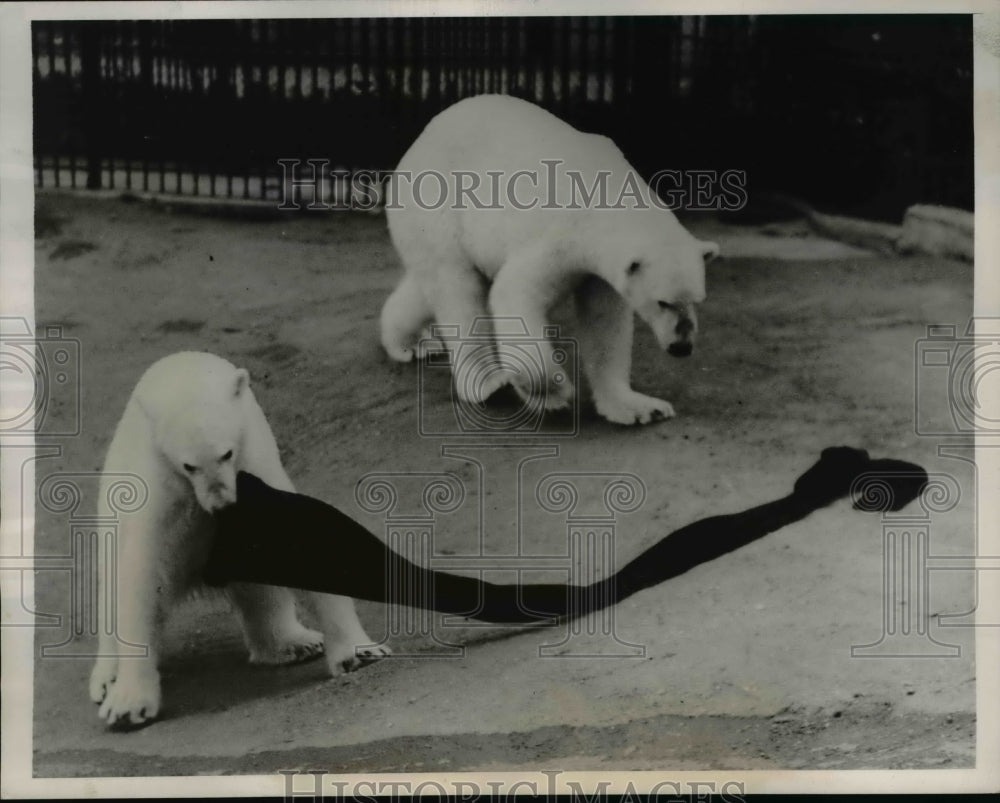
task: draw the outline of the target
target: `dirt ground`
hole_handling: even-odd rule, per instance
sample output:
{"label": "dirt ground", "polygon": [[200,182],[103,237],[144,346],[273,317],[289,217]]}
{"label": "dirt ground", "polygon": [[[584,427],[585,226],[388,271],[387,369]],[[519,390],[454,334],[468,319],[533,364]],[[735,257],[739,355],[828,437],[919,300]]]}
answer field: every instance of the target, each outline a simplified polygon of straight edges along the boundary
{"label": "dirt ground", "polygon": [[[964,493],[956,508],[929,518],[933,554],[968,554],[974,545],[972,466],[937,454],[938,441],[914,434],[914,347],[932,323],[964,325],[972,312],[972,266],[935,258],[882,258],[816,239],[794,226],[745,228],[694,220],[693,232],[720,240],[726,258],[710,265],[698,347],[687,361],[664,356],[641,326],[635,342],[634,385],[673,401],[678,418],[635,430],[608,425],[583,406],[576,437],[557,438],[558,420],[517,448],[471,447],[466,437],[420,435],[418,419],[450,411],[448,378],[432,374],[420,390],[416,366],[391,364],[377,344],[377,314],[400,271],[381,217],[333,213],[255,221],[199,216],[139,203],[42,194],[37,208],[36,319],[81,342],[81,433],[57,440],[61,453],[35,464],[39,483],[52,473],[96,471],[129,393],[145,367],[164,354],[187,349],[214,351],[248,368],[299,490],[325,499],[384,536],[385,520],[358,507],[354,485],[369,472],[452,472],[465,483],[465,503],[435,521],[435,553],[456,558],[477,550],[481,516],[485,554],[504,555],[515,549],[520,505],[522,554],[559,555],[566,551],[566,520],[540,509],[529,489],[548,472],[631,473],[647,487],[643,506],[616,519],[615,552],[622,563],[676,527],[714,513],[736,511],[782,496],[827,445],[853,445],[955,476]],[[962,614],[974,605],[970,572],[934,571],[929,600],[934,638],[961,647],[957,658],[852,658],[851,646],[877,642],[882,632],[882,521],[841,502],[717,561],[628,599],[614,609],[614,637],[583,632],[543,658],[538,648],[561,641],[561,631],[438,626],[437,636],[465,650],[449,659],[428,635],[400,633],[389,640],[399,656],[339,679],[325,680],[321,661],[276,670],[248,667],[235,621],[218,598],[191,601],[171,620],[164,671],[164,718],[132,734],[105,732],[86,693],[90,659],[35,658],[34,769],[37,776],[228,774],[323,768],[335,772],[436,772],[493,769],[967,768],[975,763],[975,679],[972,628],[938,626],[937,615]],[[35,543],[39,555],[69,554],[72,521],[40,508]],[[36,610],[66,614],[71,594],[63,573],[39,572]],[[361,602],[358,611],[374,639],[386,632],[386,610]],[[66,627],[38,629],[37,646],[65,641]],[[72,399],[55,399],[52,421],[73,415]],[[931,400],[921,414],[944,416],[944,389]],[[614,657],[627,643],[645,648],[641,657]],[[558,454],[521,462],[554,443]],[[83,652],[94,645],[86,636],[73,643]]]}

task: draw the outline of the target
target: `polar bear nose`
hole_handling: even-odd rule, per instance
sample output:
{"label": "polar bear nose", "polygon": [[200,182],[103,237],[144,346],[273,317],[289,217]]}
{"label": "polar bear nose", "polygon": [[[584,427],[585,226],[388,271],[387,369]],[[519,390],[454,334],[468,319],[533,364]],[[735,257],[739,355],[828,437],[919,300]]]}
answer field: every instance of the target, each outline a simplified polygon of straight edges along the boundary
{"label": "polar bear nose", "polygon": [[216,511],[229,506],[236,502],[236,489],[220,484],[212,487],[210,491],[213,511]]}
{"label": "polar bear nose", "polygon": [[678,357],[687,357],[693,352],[693,344],[688,340],[683,340],[681,341],[673,341],[668,347],[668,352],[671,356]]}

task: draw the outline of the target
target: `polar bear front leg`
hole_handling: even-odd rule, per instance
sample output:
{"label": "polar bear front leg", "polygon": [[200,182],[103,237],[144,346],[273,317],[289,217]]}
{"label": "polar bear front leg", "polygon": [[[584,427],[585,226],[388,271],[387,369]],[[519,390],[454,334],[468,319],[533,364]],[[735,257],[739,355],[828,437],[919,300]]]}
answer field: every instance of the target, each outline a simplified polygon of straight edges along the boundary
{"label": "polar bear front leg", "polygon": [[676,414],[669,402],[634,391],[630,386],[631,354],[635,314],[618,292],[602,279],[596,276],[587,278],[574,292],[579,322],[578,330],[582,362],[591,385],[596,411],[610,422],[627,425],[643,424],[672,417]]}
{"label": "polar bear front leg", "polygon": [[324,636],[327,667],[331,676],[349,672],[389,656],[392,652],[386,644],[374,644],[363,628],[357,616],[353,599],[338,595],[313,593],[308,595],[308,600],[316,615]]}
{"label": "polar bear front leg", "polygon": [[524,401],[541,398],[546,410],[566,409],[574,394],[574,384],[564,365],[555,362],[552,342],[545,336],[549,308],[565,292],[568,278],[552,268],[550,255],[546,251],[533,249],[517,255],[503,265],[495,278],[489,297],[490,309],[495,318],[513,319],[522,323],[529,339],[519,338],[505,341],[502,331],[497,334],[497,347],[499,360],[510,377],[510,382]]}
{"label": "polar bear front leg", "polygon": [[91,678],[91,697],[96,698],[103,689],[103,699],[99,699],[99,716],[111,727],[135,727],[146,723],[158,717],[161,704],[161,687],[158,666],[158,643],[164,610],[173,590],[166,587],[167,580],[156,572],[155,531],[142,515],[138,521],[124,520],[119,530],[122,546],[116,593],[117,621],[117,637],[130,644],[146,648],[146,654],[141,656],[119,656],[113,679],[107,676],[113,665],[104,655],[98,660]]}

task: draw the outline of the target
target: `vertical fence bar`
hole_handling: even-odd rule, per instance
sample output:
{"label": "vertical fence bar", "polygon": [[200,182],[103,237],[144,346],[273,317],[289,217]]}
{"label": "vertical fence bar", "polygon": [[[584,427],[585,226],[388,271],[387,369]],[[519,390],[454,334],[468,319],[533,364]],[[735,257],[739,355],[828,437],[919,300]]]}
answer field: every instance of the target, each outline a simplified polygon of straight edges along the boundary
{"label": "vertical fence bar", "polygon": [[625,113],[629,108],[626,95],[626,72],[628,68],[627,55],[625,51],[626,41],[624,33],[626,20],[618,17],[612,17],[611,21],[612,51],[611,61],[612,69],[612,102],[617,113]]}
{"label": "vertical fence bar", "polygon": [[479,47],[477,55],[479,80],[478,87],[478,93],[486,93],[491,76],[492,68],[492,44],[490,33],[489,18],[484,17],[479,19],[478,30]]}
{"label": "vertical fence bar", "polygon": [[490,47],[490,74],[489,93],[502,93],[503,89],[503,59],[501,18],[496,17],[490,17],[488,23]]}
{"label": "vertical fence bar", "polygon": [[[260,45],[262,33],[260,20],[251,20],[246,22],[247,28],[250,57],[244,60],[244,89],[242,103],[249,107],[251,103],[260,103],[261,94],[260,89],[263,73],[263,64],[260,55]],[[241,177],[243,184],[242,199],[249,199],[250,167],[248,159],[244,158],[241,165]],[[231,162],[230,173],[230,181],[232,181],[232,172],[235,167]]]}
{"label": "vertical fence bar", "polygon": [[[294,76],[293,103],[300,104],[305,100],[305,94],[303,88],[303,58],[306,54],[299,51],[299,57],[294,60]],[[285,51],[289,57],[295,54],[294,46],[298,39],[298,30],[300,21],[299,20],[286,22]]]}
{"label": "vertical fence bar", "polygon": [[[218,21],[215,25],[217,35],[215,45],[211,50],[211,66],[208,75],[207,88],[202,86],[207,95],[207,102],[214,106],[223,102],[223,87],[228,88],[228,73],[223,59],[234,38],[238,21]],[[214,141],[209,153],[207,162],[204,166],[208,173],[208,193],[211,198],[216,198],[216,175],[218,171],[218,148]],[[230,102],[229,92],[225,91],[225,104]],[[217,132],[213,132],[213,137],[218,136]]]}
{"label": "vertical fence bar", "polygon": [[572,29],[577,17],[564,17],[559,19],[557,24],[559,45],[558,50],[558,56],[561,67],[559,71],[559,105],[565,117],[571,106],[569,101],[571,64],[570,56]]}
{"label": "vertical fence bar", "polygon": [[[36,21],[30,25],[31,44],[32,72],[33,87],[36,94],[41,90],[42,82],[41,70],[39,64],[41,42],[40,23]],[[43,167],[44,156],[42,147],[38,140],[39,131],[35,130],[35,137],[34,164],[36,186],[40,187],[44,186]]]}
{"label": "vertical fence bar", "polygon": [[483,71],[483,91],[487,93],[492,94],[496,92],[496,67],[497,63],[496,54],[496,33],[495,18],[487,17],[483,19],[484,31],[484,42],[482,67]]}
{"label": "vertical fence bar", "polygon": [[[173,22],[167,21],[161,24],[159,32],[160,52],[160,71],[162,82],[162,94],[169,99],[169,103],[173,104],[175,100],[172,90],[173,66],[169,45],[171,38]],[[160,193],[165,192],[166,169],[166,149],[161,145],[159,149],[159,169]]]}
{"label": "vertical fence bar", "polygon": [[[261,37],[261,53],[262,57],[261,72],[263,87],[262,100],[265,108],[271,107],[273,100],[273,95],[271,83],[271,64],[273,61],[276,76],[276,80],[280,80],[281,59],[275,57],[273,42],[276,34],[274,29],[275,21],[271,20],[262,20]],[[258,155],[257,171],[260,185],[259,194],[260,200],[264,200],[267,176],[264,160]],[[248,187],[252,166],[248,166]]]}
{"label": "vertical fence bar", "polygon": [[435,55],[438,60],[441,77],[440,83],[441,87],[440,108],[447,106],[451,100],[451,74],[453,48],[451,27],[449,19],[437,18],[430,21],[435,34],[435,45],[434,49]]}
{"label": "vertical fence bar", "polygon": [[[138,22],[137,41],[141,90],[143,101],[141,107],[143,112],[141,122],[142,130],[149,130],[150,124],[150,115],[149,104],[154,96],[153,65],[151,34],[152,22],[144,20]],[[149,185],[148,141],[144,138],[140,144],[141,152],[142,188],[144,192],[148,192]]]}
{"label": "vertical fence bar", "polygon": [[473,73],[471,94],[482,94],[485,90],[486,39],[484,26],[485,18],[478,17],[471,20],[471,25],[473,33],[470,52],[470,67]]}
{"label": "vertical fence bar", "polygon": [[542,51],[544,84],[543,93],[543,105],[547,108],[553,108],[555,103],[555,52],[556,28],[559,18],[550,17],[542,20],[543,25],[544,45]]}
{"label": "vertical fence bar", "polygon": [[504,23],[506,43],[505,59],[505,66],[508,76],[507,92],[512,95],[517,95],[519,91],[518,29],[520,22],[517,17],[504,17]]}
{"label": "vertical fence bar", "polygon": [[435,111],[439,111],[448,103],[448,88],[449,82],[448,73],[450,62],[447,56],[447,46],[448,38],[447,21],[443,19],[428,20],[428,28],[431,44],[429,55],[433,65],[436,78],[435,84],[437,88],[436,93],[437,101]]}
{"label": "vertical fence bar", "polygon": [[456,19],[456,47],[455,54],[456,62],[457,84],[456,101],[472,93],[471,83],[474,78],[472,64],[472,52],[474,32],[474,20],[470,18]]}
{"label": "vertical fence bar", "polygon": [[389,48],[389,18],[378,18],[375,22],[377,34],[377,50],[380,66],[377,91],[383,116],[388,108],[387,104],[390,100],[390,81],[389,76],[393,69],[393,58]]}
{"label": "vertical fence bar", "polygon": [[[134,53],[133,47],[134,41],[133,34],[135,21],[125,21],[123,35],[123,48],[124,72],[123,91],[126,99],[132,99],[135,82]],[[128,131],[130,140],[122,146],[122,156],[125,173],[125,189],[131,192],[132,186],[131,174],[132,160],[132,131]]]}
{"label": "vertical fence bar", "polygon": [[[242,105],[246,95],[250,78],[246,54],[250,47],[250,38],[245,20],[235,20],[232,40],[225,52],[227,58],[226,67],[228,71],[229,91],[229,99],[232,105],[232,110],[237,119],[242,118]],[[225,187],[225,197],[230,199],[234,197],[233,184],[234,161],[232,155],[220,152],[220,159],[224,165]]]}
{"label": "vertical fence bar", "polygon": [[[205,26],[210,23],[203,21],[193,21],[188,23],[185,38],[188,45],[185,62],[188,81],[186,96],[186,104],[192,119],[197,119],[197,108],[204,100],[203,90],[205,73],[207,69],[203,48],[203,43],[206,35]],[[188,166],[192,183],[191,194],[196,197],[200,194],[200,161],[199,154],[192,150],[190,140],[185,143],[189,158]]]}
{"label": "vertical fence bar", "polygon": [[83,102],[84,128],[87,168],[87,189],[94,190],[101,188],[101,161],[100,138],[103,106],[101,96],[100,22],[85,22],[81,27],[81,75]]}
{"label": "vertical fence bar", "polygon": [[604,86],[605,62],[602,17],[594,17],[593,22],[593,68],[595,89],[594,100],[596,104],[602,104],[604,100]]}
{"label": "vertical fence bar", "polygon": [[[187,114],[190,110],[189,103],[189,95],[186,88],[186,61],[179,54],[174,57],[176,85],[175,89],[177,103]],[[176,184],[175,190],[178,194],[182,192],[183,182],[184,151],[182,150],[178,153],[175,163]],[[183,23],[173,22],[172,39],[173,50],[175,54],[183,49],[177,46],[184,39]]]}
{"label": "vertical fence bar", "polygon": [[371,36],[374,19],[366,18],[358,19],[360,39],[359,59],[361,64],[361,78],[360,95],[365,96],[369,93],[372,83],[372,67]]}
{"label": "vertical fence bar", "polygon": [[[74,95],[76,94],[76,80],[73,74],[73,50],[74,36],[76,29],[72,24],[64,27],[63,39],[68,91]],[[66,132],[66,140],[67,144],[70,175],[70,185],[73,190],[77,188],[77,164],[76,155],[77,145],[73,130]]]}
{"label": "vertical fence bar", "polygon": [[[361,66],[361,82],[359,90],[360,99],[369,100],[373,79],[372,48],[372,35],[375,21],[371,18],[363,18],[359,21],[359,59]],[[353,153],[350,166],[351,174],[350,180],[353,181],[353,177],[356,171],[364,167],[356,149],[352,149]],[[369,126],[371,121],[371,114],[370,107],[365,103],[362,125]],[[362,149],[367,151],[367,147]]]}
{"label": "vertical fence bar", "polygon": [[473,95],[476,91],[476,70],[474,52],[477,37],[476,24],[476,18],[465,18],[464,30],[464,46],[460,52],[460,57],[463,63],[464,87],[461,98]]}
{"label": "vertical fence bar", "polygon": [[[108,85],[105,92],[107,103],[106,114],[113,111],[115,119],[110,120],[105,116],[105,132],[112,131],[119,132],[118,121],[118,113],[120,106],[120,99],[119,95],[121,83],[119,64],[119,22],[110,20],[106,25],[106,36],[104,40],[106,47],[106,55],[109,64]],[[111,147],[107,156],[108,176],[107,185],[109,189],[115,189],[114,162],[115,158],[114,153],[117,148]]]}
{"label": "vertical fence bar", "polygon": [[449,22],[450,35],[447,46],[450,59],[451,84],[448,99],[448,105],[453,104],[461,97],[462,85],[462,35],[461,20],[452,18]]}
{"label": "vertical fence bar", "polygon": [[[47,28],[46,45],[46,53],[48,65],[48,74],[53,86],[57,85],[57,80],[55,74],[55,40],[57,29],[57,22],[49,22],[46,27]],[[60,163],[59,148],[56,147],[52,157],[54,166],[54,187],[61,187],[60,170]]]}
{"label": "vertical fence bar", "polygon": [[401,19],[403,40],[405,47],[402,51],[404,60],[402,93],[406,100],[408,110],[413,102],[422,96],[423,84],[423,58],[420,50],[422,43],[420,36],[419,20],[411,18]]}

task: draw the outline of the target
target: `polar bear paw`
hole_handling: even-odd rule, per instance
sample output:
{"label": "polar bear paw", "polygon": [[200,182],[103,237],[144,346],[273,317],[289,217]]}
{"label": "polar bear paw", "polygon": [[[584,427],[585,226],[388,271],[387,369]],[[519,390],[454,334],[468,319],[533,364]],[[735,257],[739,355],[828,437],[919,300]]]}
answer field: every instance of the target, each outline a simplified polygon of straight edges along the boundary
{"label": "polar bear paw", "polygon": [[514,374],[510,383],[524,403],[536,403],[540,398],[545,410],[550,411],[556,411],[568,408],[574,396],[575,388],[569,377],[563,372],[556,372],[545,377],[544,383],[536,383],[543,386],[540,393],[537,392],[530,378]]}
{"label": "polar bear paw", "polygon": [[352,645],[345,644],[328,649],[326,658],[329,672],[331,676],[336,676],[351,672],[390,656],[393,652],[387,645],[368,645],[364,647],[356,648]]}
{"label": "polar bear paw", "polygon": [[117,665],[116,661],[99,659],[92,671],[89,681],[89,695],[92,702],[98,704],[103,702],[115,680]]}
{"label": "polar bear paw", "polygon": [[323,655],[324,651],[324,641],[322,633],[302,627],[300,631],[272,644],[264,645],[253,645],[250,649],[250,663],[258,665],[284,665],[304,662]]}
{"label": "polar bear paw", "polygon": [[610,396],[595,397],[595,406],[598,413],[610,422],[625,425],[645,424],[674,417],[675,411],[669,402],[629,390]]}
{"label": "polar bear paw", "polygon": [[423,360],[427,359],[429,355],[441,355],[445,352],[447,347],[443,341],[435,335],[431,327],[425,327],[421,332],[413,348],[413,352],[417,360]]}
{"label": "polar bear paw", "polygon": [[499,366],[486,368],[481,371],[462,370],[455,374],[455,393],[459,400],[466,404],[483,405],[495,393],[506,385],[511,383],[511,376],[509,372]]}
{"label": "polar bear paw", "polygon": [[109,727],[127,729],[147,724],[156,718],[160,710],[161,700],[160,682],[158,673],[146,674],[123,675],[106,687],[106,693],[99,709],[99,715]]}

